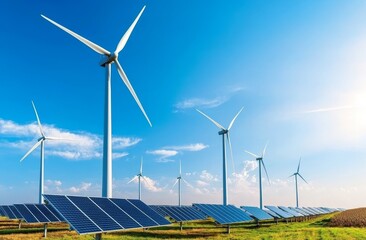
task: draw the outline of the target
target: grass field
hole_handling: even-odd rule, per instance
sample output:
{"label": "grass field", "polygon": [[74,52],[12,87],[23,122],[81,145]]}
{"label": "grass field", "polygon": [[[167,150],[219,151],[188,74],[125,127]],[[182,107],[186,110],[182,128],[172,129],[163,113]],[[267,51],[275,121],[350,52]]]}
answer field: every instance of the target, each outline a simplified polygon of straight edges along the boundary
{"label": "grass field", "polygon": [[[330,227],[328,223],[335,214],[329,214],[306,221],[302,222],[288,222],[290,223],[281,222],[277,224],[273,223],[263,223],[259,228],[252,224],[240,224],[231,227],[231,233],[226,235],[226,229],[215,225],[212,221],[206,221],[190,223],[185,223],[183,231],[180,231],[177,224],[167,227],[158,228],[147,230],[137,230],[113,233],[103,235],[103,239],[111,239],[115,240],[120,239],[190,239],[252,239],[256,240],[273,239],[284,239],[303,240],[307,239],[332,240],[337,239],[352,240],[366,239],[366,228],[356,228]],[[23,224],[22,229],[17,229],[17,222],[8,221],[3,217],[0,221],[0,239],[4,240],[37,239],[42,239],[43,231],[42,225],[36,225]],[[49,226],[48,239],[78,239],[82,240],[93,239],[93,235],[78,236],[74,231],[67,231],[67,224],[54,224]]]}

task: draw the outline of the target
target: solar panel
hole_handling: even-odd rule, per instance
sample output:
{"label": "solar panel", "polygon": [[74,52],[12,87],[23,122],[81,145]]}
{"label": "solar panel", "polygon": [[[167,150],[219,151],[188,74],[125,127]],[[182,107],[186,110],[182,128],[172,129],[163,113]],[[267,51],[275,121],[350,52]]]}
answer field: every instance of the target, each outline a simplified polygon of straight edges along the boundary
{"label": "solar panel", "polygon": [[302,208],[310,212],[314,215],[319,215],[320,213],[319,212],[312,209],[308,207],[304,207]]}
{"label": "solar panel", "polygon": [[265,206],[265,208],[266,208],[278,215],[282,218],[290,218],[295,217],[289,213],[286,212],[282,210],[277,207],[273,206]]}
{"label": "solar panel", "polygon": [[316,213],[317,214],[324,214],[324,212],[317,209],[313,207],[308,207],[308,209],[309,209]]}
{"label": "solar panel", "polygon": [[149,205],[149,207],[159,214],[164,217],[167,217],[168,216],[165,212],[161,210],[159,205]]}
{"label": "solar panel", "polygon": [[244,210],[247,213],[253,218],[257,220],[266,220],[273,219],[273,217],[263,210],[257,207],[249,206],[241,206],[240,208]]}
{"label": "solar panel", "polygon": [[4,211],[2,208],[2,206],[0,206],[0,216],[5,216],[5,212]]}
{"label": "solar panel", "polygon": [[298,208],[312,216],[317,214],[315,214],[315,213],[303,207],[302,208]]}
{"label": "solar panel", "polygon": [[296,211],[290,209],[290,208],[282,206],[278,206],[280,209],[296,217],[303,217],[304,215]]}
{"label": "solar panel", "polygon": [[22,219],[22,216],[19,212],[14,206],[10,205],[9,207],[17,219]]}
{"label": "solar panel", "polygon": [[282,217],[272,211],[268,209],[263,209],[264,211],[270,215],[275,218],[282,218]]}
{"label": "solar panel", "polygon": [[6,215],[9,219],[16,219],[16,216],[14,214],[11,210],[9,206],[2,206],[3,209]]}
{"label": "solar panel", "polygon": [[288,208],[299,213],[303,215],[304,216],[309,216],[310,214],[299,208],[294,207],[290,207]]}
{"label": "solar panel", "polygon": [[195,207],[201,211],[206,215],[213,218],[216,222],[222,225],[251,221],[253,220],[250,216],[240,209],[235,207],[233,205],[229,205],[207,204],[193,204],[194,208]]}
{"label": "solar panel", "polygon": [[171,223],[165,219],[139,200],[118,199],[112,198],[103,198],[72,196],[50,195],[43,195],[47,200],[63,218],[74,229],[80,234],[89,234],[116,231],[137,228],[145,228],[167,225]]}
{"label": "solar panel", "polygon": [[164,216],[168,216],[177,222],[183,222],[187,221],[202,220],[207,218],[204,214],[195,208],[191,206],[171,206],[164,205],[160,206],[154,206],[155,208],[153,209],[160,209],[157,211],[161,211]]}
{"label": "solar panel", "polygon": [[62,220],[57,217],[50,209],[52,207],[48,206],[47,206],[43,204],[35,204],[34,206],[41,212],[42,212],[45,217],[51,222],[61,222]]}

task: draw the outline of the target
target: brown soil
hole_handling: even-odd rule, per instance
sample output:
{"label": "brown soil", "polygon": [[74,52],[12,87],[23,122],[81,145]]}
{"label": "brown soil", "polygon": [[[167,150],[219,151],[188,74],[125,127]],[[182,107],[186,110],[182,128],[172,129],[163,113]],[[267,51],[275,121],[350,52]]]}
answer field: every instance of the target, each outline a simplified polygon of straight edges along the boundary
{"label": "brown soil", "polygon": [[347,210],[336,215],[332,218],[329,224],[330,226],[347,227],[366,227],[366,208],[359,208],[355,209]]}

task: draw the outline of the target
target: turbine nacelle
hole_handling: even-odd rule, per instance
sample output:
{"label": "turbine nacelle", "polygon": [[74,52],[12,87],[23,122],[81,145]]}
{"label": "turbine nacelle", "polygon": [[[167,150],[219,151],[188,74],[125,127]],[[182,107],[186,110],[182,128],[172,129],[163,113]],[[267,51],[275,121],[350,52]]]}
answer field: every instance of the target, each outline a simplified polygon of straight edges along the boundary
{"label": "turbine nacelle", "polygon": [[228,133],[230,131],[226,129],[223,129],[217,133],[220,135],[223,135]]}
{"label": "turbine nacelle", "polygon": [[118,60],[118,53],[113,53],[109,55],[104,55],[102,58],[102,59],[99,64],[100,64],[100,66],[104,67],[108,64],[113,63],[117,58]]}

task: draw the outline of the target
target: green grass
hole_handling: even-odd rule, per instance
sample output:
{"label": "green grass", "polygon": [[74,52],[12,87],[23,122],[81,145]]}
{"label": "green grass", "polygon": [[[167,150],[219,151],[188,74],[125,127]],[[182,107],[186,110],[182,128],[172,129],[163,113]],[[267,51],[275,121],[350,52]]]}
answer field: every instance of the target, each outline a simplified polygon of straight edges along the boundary
{"label": "green grass", "polygon": [[[323,240],[359,240],[366,239],[366,228],[347,228],[329,227],[328,223],[333,214],[330,214],[302,222],[281,222],[277,224],[270,222],[262,223],[259,228],[254,224],[240,224],[231,226],[231,233],[226,235],[226,228],[215,225],[212,221],[208,221],[185,223],[183,226],[183,231],[179,231],[179,224],[174,224],[170,226],[146,230],[135,230],[105,234],[103,234],[103,239],[116,240],[148,239],[152,240],[161,239],[192,239],[196,240],[211,239],[238,239],[261,240],[283,239],[290,240],[306,240],[310,239]],[[9,225],[4,227],[3,221],[0,220],[0,239],[40,239],[42,236],[42,226],[38,225],[38,230],[36,227],[26,228],[20,230],[16,229],[16,223],[8,223]],[[59,240],[75,239],[86,240],[92,239],[95,237],[91,235],[78,236],[74,231],[65,231],[65,225],[59,225],[52,228],[51,224],[52,231],[48,232],[48,239]],[[26,223],[22,226],[26,227]]]}

